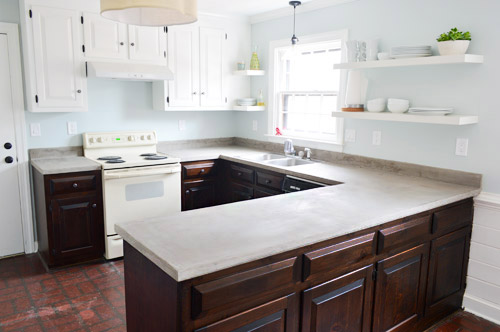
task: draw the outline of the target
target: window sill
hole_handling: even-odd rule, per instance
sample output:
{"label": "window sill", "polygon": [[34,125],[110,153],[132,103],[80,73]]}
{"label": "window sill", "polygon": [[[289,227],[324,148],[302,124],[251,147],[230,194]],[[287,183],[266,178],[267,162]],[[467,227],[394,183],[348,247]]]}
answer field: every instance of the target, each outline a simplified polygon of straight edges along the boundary
{"label": "window sill", "polygon": [[336,152],[343,152],[344,145],[342,144],[329,141],[311,139],[307,138],[290,136],[279,136],[266,134],[265,136],[268,141],[276,143],[283,143],[287,139],[292,139],[295,145],[312,148]]}

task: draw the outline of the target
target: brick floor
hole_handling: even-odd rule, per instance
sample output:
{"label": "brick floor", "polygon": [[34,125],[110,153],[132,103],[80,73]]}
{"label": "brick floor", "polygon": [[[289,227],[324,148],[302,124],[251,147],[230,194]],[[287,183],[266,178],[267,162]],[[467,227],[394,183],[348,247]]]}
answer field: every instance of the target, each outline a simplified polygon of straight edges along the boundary
{"label": "brick floor", "polygon": [[73,267],[47,273],[36,254],[16,257],[0,260],[0,332],[14,331],[19,332],[86,332],[109,331],[126,331],[125,322],[125,301],[124,297],[123,260],[104,262]]}
{"label": "brick floor", "polygon": [[[0,332],[97,332],[104,331],[115,332],[126,331],[123,267],[123,260],[97,263],[73,267],[48,273],[42,265],[37,255],[26,255],[0,260]],[[500,327],[485,320],[466,312],[457,312],[426,332],[500,332]]]}

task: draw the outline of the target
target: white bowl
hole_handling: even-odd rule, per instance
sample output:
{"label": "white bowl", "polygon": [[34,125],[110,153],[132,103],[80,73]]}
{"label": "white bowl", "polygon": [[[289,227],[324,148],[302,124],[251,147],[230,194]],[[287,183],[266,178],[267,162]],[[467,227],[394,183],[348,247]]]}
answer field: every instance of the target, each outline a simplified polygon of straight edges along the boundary
{"label": "white bowl", "polygon": [[408,105],[410,104],[409,100],[401,99],[389,98],[388,100],[388,104],[399,105]]}
{"label": "white bowl", "polygon": [[386,106],[386,100],[383,98],[377,98],[379,99],[374,99],[367,102],[367,110],[370,112],[381,112],[385,110]]}
{"label": "white bowl", "polygon": [[390,54],[386,52],[381,52],[377,54],[378,59],[381,60],[389,60],[390,58]]}
{"label": "white bowl", "polygon": [[389,99],[388,105],[388,109],[390,112],[397,113],[404,113],[409,110],[409,106],[410,104],[408,100],[398,99]]}
{"label": "white bowl", "polygon": [[438,49],[441,56],[452,55],[461,55],[466,53],[470,43],[470,41],[466,40],[456,40],[454,41],[450,41],[438,42]]}

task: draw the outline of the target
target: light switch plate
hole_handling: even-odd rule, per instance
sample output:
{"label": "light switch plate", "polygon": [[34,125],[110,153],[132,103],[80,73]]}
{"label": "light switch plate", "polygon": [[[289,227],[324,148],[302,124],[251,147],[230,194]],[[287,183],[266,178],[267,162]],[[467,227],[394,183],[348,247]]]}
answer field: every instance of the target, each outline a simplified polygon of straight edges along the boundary
{"label": "light switch plate", "polygon": [[257,120],[253,120],[253,124],[252,127],[253,131],[257,131],[258,129],[258,122]]}
{"label": "light switch plate", "polygon": [[372,144],[376,146],[380,146],[381,144],[381,138],[382,140],[381,134],[382,136],[381,131],[373,131],[372,140]]}
{"label": "light switch plate", "polygon": [[39,136],[41,136],[41,127],[39,123],[34,123],[30,124],[30,133],[32,137]]}
{"label": "light switch plate", "polygon": [[468,154],[468,139],[464,138],[457,138],[456,143],[456,152],[455,152],[457,156],[467,156]]}
{"label": "light switch plate", "polygon": [[179,120],[178,127],[179,125],[179,131],[183,131],[186,130],[186,121],[184,120]]}
{"label": "light switch plate", "polygon": [[345,142],[354,143],[356,140],[356,131],[353,129],[346,129],[344,138]]}
{"label": "light switch plate", "polygon": [[67,131],[68,135],[76,135],[78,130],[77,129],[77,123],[75,122],[67,122]]}

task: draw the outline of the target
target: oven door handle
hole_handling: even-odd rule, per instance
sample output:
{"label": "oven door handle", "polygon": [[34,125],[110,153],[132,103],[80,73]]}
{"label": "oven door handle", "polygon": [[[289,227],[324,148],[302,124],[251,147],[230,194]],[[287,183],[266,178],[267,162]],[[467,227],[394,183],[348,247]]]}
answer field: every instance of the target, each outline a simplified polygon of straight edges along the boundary
{"label": "oven door handle", "polygon": [[130,178],[134,177],[151,176],[177,173],[181,173],[181,168],[179,164],[175,166],[152,169],[130,170],[125,170],[104,172],[104,180],[117,179]]}

